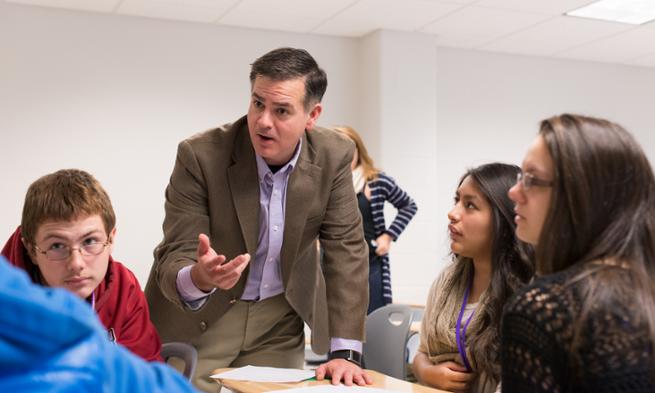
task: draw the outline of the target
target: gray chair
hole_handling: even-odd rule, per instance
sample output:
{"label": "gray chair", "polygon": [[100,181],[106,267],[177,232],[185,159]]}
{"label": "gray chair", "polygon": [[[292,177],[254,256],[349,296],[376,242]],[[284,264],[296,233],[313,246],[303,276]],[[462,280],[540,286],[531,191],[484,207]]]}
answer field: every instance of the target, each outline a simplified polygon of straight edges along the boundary
{"label": "gray chair", "polygon": [[193,377],[196,368],[198,355],[196,349],[191,344],[180,342],[171,342],[162,344],[161,355],[165,362],[172,358],[180,358],[184,363],[183,375],[189,380]]}
{"label": "gray chair", "polygon": [[406,367],[406,347],[412,315],[412,310],[409,305],[390,304],[376,310],[369,315],[366,321],[366,341],[363,346],[363,351],[365,367],[402,380],[405,379]]}
{"label": "gray chair", "polygon": [[414,305],[410,305],[410,309],[412,310],[412,323],[415,322],[420,322],[422,319],[424,314],[425,308],[425,306]]}
{"label": "gray chair", "polygon": [[418,347],[420,342],[420,335],[418,331],[413,329],[415,323],[421,323],[425,309],[425,306],[414,305],[410,305],[410,309],[412,310],[412,317],[410,323],[410,331],[408,335],[407,343],[406,348],[406,361],[410,366],[418,351]]}

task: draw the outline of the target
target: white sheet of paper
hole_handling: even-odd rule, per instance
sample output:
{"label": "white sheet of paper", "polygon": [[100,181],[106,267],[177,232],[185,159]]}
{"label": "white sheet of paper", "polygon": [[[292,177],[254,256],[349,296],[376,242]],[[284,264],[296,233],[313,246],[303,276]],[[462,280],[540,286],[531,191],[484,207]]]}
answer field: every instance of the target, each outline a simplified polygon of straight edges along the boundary
{"label": "white sheet of paper", "polygon": [[211,378],[222,379],[227,379],[258,382],[276,382],[280,383],[289,382],[299,382],[311,378],[315,376],[315,370],[307,370],[284,368],[263,367],[253,366],[245,366],[221,373],[212,375]]}
{"label": "white sheet of paper", "polygon": [[338,392],[361,393],[402,393],[402,392],[377,388],[357,386],[333,385],[315,385],[317,386],[304,387],[281,390],[267,392],[270,393],[279,393],[283,392],[296,393],[333,393]]}

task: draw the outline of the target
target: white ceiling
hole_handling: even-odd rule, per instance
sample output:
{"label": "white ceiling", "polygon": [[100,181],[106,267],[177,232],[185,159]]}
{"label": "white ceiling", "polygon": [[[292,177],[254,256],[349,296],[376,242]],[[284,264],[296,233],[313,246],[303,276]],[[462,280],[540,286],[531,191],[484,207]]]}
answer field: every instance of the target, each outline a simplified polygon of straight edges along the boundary
{"label": "white ceiling", "polygon": [[4,0],[9,3],[44,6],[105,13],[282,31],[351,37],[359,37],[379,29],[427,33],[434,35],[436,45],[508,53],[617,63],[655,67],[655,22],[638,26],[563,16],[564,13],[592,2],[592,0]]}

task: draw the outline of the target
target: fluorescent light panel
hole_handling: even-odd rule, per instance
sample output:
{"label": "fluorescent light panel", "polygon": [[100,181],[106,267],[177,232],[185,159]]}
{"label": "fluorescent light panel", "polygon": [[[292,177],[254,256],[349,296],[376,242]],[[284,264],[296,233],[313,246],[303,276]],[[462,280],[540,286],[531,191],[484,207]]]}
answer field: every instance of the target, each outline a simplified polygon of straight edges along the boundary
{"label": "fluorescent light panel", "polygon": [[655,0],[601,0],[567,13],[565,15],[604,20],[632,24],[636,25],[645,23],[655,19]]}

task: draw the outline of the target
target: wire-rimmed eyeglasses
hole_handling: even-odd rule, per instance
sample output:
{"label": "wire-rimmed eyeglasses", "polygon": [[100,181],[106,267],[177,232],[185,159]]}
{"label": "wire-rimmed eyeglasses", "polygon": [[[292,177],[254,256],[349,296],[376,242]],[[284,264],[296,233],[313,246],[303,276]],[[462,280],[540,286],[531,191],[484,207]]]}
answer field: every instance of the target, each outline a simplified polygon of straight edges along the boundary
{"label": "wire-rimmed eyeglasses", "polygon": [[524,191],[528,191],[532,187],[552,187],[553,181],[546,180],[542,179],[536,177],[530,173],[517,172],[517,178],[516,182],[521,183]]}
{"label": "wire-rimmed eyeglasses", "polygon": [[66,246],[47,249],[49,250],[41,250],[36,244],[34,247],[37,252],[46,256],[49,261],[60,261],[68,259],[71,255],[73,251],[78,251],[84,257],[96,256],[102,253],[106,247],[111,244],[111,240],[108,240],[103,243],[99,242],[87,243],[77,247],[70,247]]}

